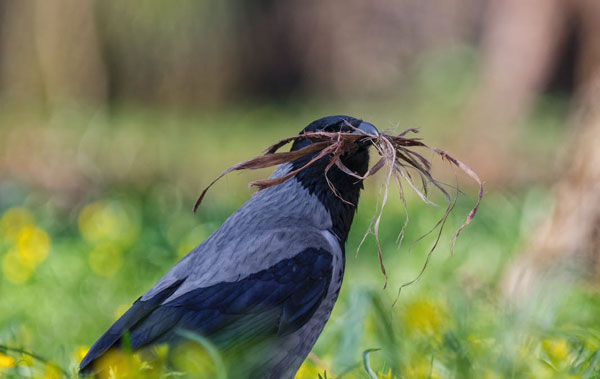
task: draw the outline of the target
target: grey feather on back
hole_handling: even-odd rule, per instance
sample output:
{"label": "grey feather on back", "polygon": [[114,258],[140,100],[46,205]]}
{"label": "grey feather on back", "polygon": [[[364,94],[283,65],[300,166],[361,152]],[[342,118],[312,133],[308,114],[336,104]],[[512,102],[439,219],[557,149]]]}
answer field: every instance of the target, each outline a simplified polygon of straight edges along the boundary
{"label": "grey feather on back", "polygon": [[[233,281],[273,265],[281,260],[294,256],[307,247],[323,248],[334,253],[340,250],[339,243],[334,243],[323,233],[331,228],[331,219],[327,211],[315,196],[311,195],[293,178],[279,185],[258,192],[224,222],[221,227],[174,266],[155,286],[142,296],[143,300],[150,298],[176,281],[187,278],[185,282],[167,301],[196,288],[209,286],[221,282]],[[281,175],[289,168],[283,165],[272,176]]]}

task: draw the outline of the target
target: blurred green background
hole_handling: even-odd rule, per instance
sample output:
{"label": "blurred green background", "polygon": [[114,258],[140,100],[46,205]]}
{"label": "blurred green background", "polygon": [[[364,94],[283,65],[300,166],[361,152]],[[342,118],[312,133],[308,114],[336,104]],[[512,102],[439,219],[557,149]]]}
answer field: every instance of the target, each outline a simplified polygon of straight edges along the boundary
{"label": "blurred green background", "polygon": [[[326,370],[328,377],[359,378],[577,378],[600,377],[600,296],[594,281],[551,274],[526,299],[506,293],[507,273],[517,257],[526,253],[531,237],[556,204],[552,184],[560,180],[572,135],[576,94],[590,77],[584,67],[595,65],[586,56],[587,21],[574,17],[557,32],[542,34],[537,26],[558,23],[543,1],[532,1],[528,9],[515,1],[341,1],[177,1],[3,1],[0,9],[0,377],[62,377],[59,367],[72,376],[82,355],[103,331],[182,256],[204,239],[252,194],[246,183],[270,175],[268,170],[230,174],[210,191],[195,216],[190,209],[201,189],[226,167],[260,153],[264,147],[296,133],[313,120],[330,114],[346,114],[365,119],[382,129],[397,131],[416,126],[426,142],[450,152],[473,168],[486,183],[484,199],[477,217],[459,238],[453,256],[449,255],[450,240],[476,200],[477,186],[431,153],[436,175],[459,186],[462,192],[430,263],[420,280],[398,292],[399,285],[416,278],[434,241],[433,235],[413,245],[444,213],[443,198],[432,198],[443,205],[433,207],[408,194],[409,225],[401,248],[394,243],[406,216],[399,198],[393,191],[381,227],[384,260],[390,279],[385,290],[373,239],[369,238],[355,259],[354,253],[374,213],[382,177],[368,180],[347,246],[347,270],[340,298],[328,325],[297,377],[313,378]],[[582,12],[570,1],[570,15]],[[535,52],[547,44],[554,53]],[[29,352],[45,360],[30,359]]]}

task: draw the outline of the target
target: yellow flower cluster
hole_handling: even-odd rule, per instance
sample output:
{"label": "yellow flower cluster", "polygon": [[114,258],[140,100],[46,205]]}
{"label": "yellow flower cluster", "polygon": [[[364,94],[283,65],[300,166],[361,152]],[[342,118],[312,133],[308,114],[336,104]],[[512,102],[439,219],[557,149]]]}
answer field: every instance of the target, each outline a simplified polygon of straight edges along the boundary
{"label": "yellow flower cluster", "polygon": [[[165,364],[168,353],[168,345],[157,345],[141,352],[126,352],[121,350],[115,349],[110,350],[100,358],[95,367],[98,371],[96,378],[101,379],[142,378],[146,379],[161,378],[165,372]],[[84,347],[80,347],[75,350],[74,356],[78,363],[83,358],[88,350]],[[192,358],[193,364],[198,364],[197,358],[202,358],[202,355],[194,355],[186,358]],[[207,377],[213,378],[216,376],[212,375]],[[190,377],[198,377],[196,374]],[[175,367],[180,371],[180,367]],[[183,355],[187,353],[182,351]]]}
{"label": "yellow flower cluster", "polygon": [[[15,359],[15,357],[4,353],[0,353],[0,378],[3,378],[3,371],[9,370],[17,367],[24,368],[30,368],[25,371],[20,371],[18,377],[33,377],[41,379],[58,379],[63,377],[62,373],[59,367],[52,363],[45,364],[41,371],[38,370],[31,370],[35,363],[33,358],[29,352],[25,352],[17,354],[21,355]],[[32,376],[36,371],[38,375]]]}
{"label": "yellow flower cluster", "polygon": [[427,299],[420,300],[417,300],[408,305],[403,314],[406,328],[411,332],[417,332],[425,334],[431,334],[436,335],[440,333],[444,326],[444,313],[443,308],[439,304]]}
{"label": "yellow flower cluster", "polygon": [[303,363],[295,375],[295,379],[311,379],[318,378],[321,371],[317,365],[309,359],[306,359]]}
{"label": "yellow flower cluster", "polygon": [[386,372],[388,373],[381,372],[377,372],[377,378],[380,379],[392,379],[396,378],[392,376],[392,370],[390,369]]}
{"label": "yellow flower cluster", "polygon": [[49,363],[45,365],[42,376],[40,377],[43,379],[61,379],[64,377],[62,373],[60,368],[55,364],[51,363]]}
{"label": "yellow flower cluster", "polygon": [[434,376],[432,372],[431,362],[427,359],[422,358],[420,359],[416,359],[408,365],[405,369],[405,375],[407,378],[416,379],[435,378],[439,378],[439,376]]}
{"label": "yellow flower cluster", "polygon": [[111,350],[102,356],[98,363],[98,365],[100,372],[98,376],[101,379],[105,379],[128,378],[137,377],[144,366],[144,364],[138,354],[130,354],[124,353],[118,350]]}
{"label": "yellow flower cluster", "polygon": [[49,254],[51,242],[49,235],[41,228],[35,224],[33,216],[30,211],[24,208],[11,208],[4,213],[0,219],[0,237],[3,246],[6,251],[2,258],[2,271],[4,279],[9,282],[15,284],[22,284],[28,281],[33,274],[37,266],[43,262]]}
{"label": "yellow flower cluster", "polygon": [[139,233],[139,225],[133,211],[124,204],[118,201],[98,201],[86,205],[79,214],[78,221],[79,230],[84,240],[91,244],[88,259],[90,267],[95,274],[102,276],[112,276],[118,273],[123,263],[123,250],[135,241]]}
{"label": "yellow flower cluster", "polygon": [[567,357],[570,351],[568,343],[565,339],[561,338],[556,339],[546,339],[542,341],[542,350],[546,353],[553,363],[559,363],[564,361]]}
{"label": "yellow flower cluster", "polygon": [[2,353],[0,353],[0,373],[1,373],[3,369],[11,368],[15,367],[16,363],[16,359],[12,357]]}

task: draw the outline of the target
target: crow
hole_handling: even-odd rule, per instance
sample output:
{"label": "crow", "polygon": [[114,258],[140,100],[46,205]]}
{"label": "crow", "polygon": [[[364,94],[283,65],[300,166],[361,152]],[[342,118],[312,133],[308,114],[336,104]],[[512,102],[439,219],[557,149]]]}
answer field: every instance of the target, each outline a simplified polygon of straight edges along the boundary
{"label": "crow", "polygon": [[[209,237],[183,258],[96,341],[80,364],[80,376],[98,373],[97,362],[112,349],[121,349],[127,346],[135,351],[162,344],[174,347],[186,340],[185,333],[194,333],[211,342],[221,352],[230,378],[293,378],[320,335],[332,311],[341,287],[345,265],[345,245],[363,186],[362,181],[344,172],[334,165],[324,174],[331,157],[325,156],[280,184],[259,191],[235,212]],[[311,123],[300,132],[344,132],[365,134],[356,142],[357,148],[341,157],[342,164],[362,177],[368,170],[370,140],[380,135],[374,125],[355,118],[341,115],[325,117]],[[271,177],[278,177],[303,166],[316,156],[317,152],[279,166]],[[295,141],[290,150],[295,151],[311,144],[310,140],[303,138]]]}

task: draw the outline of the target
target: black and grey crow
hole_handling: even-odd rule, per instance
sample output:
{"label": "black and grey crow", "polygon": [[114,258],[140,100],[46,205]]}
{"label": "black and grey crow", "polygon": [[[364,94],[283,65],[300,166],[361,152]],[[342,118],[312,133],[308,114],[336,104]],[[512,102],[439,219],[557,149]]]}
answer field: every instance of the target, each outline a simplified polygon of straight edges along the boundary
{"label": "black and grey crow", "polygon": [[[259,191],[225,221],[221,227],[180,261],[96,341],[80,364],[80,375],[95,372],[95,363],[108,351],[128,343],[134,351],[157,344],[176,345],[183,340],[182,331],[194,332],[212,342],[223,354],[231,378],[292,378],[312,348],[329,318],[341,287],[345,263],[345,245],[363,185],[360,180],[343,172],[334,165],[326,174],[339,194],[332,192],[324,174],[331,157],[324,157],[285,182]],[[367,172],[369,139],[380,134],[372,124],[347,116],[330,116],[312,122],[301,133],[313,131],[364,133],[366,138],[358,140],[356,150],[341,157],[345,166],[361,176]],[[314,153],[278,167],[272,177],[277,177],[301,167],[318,153]],[[292,152],[312,143],[307,138],[294,141]]]}

